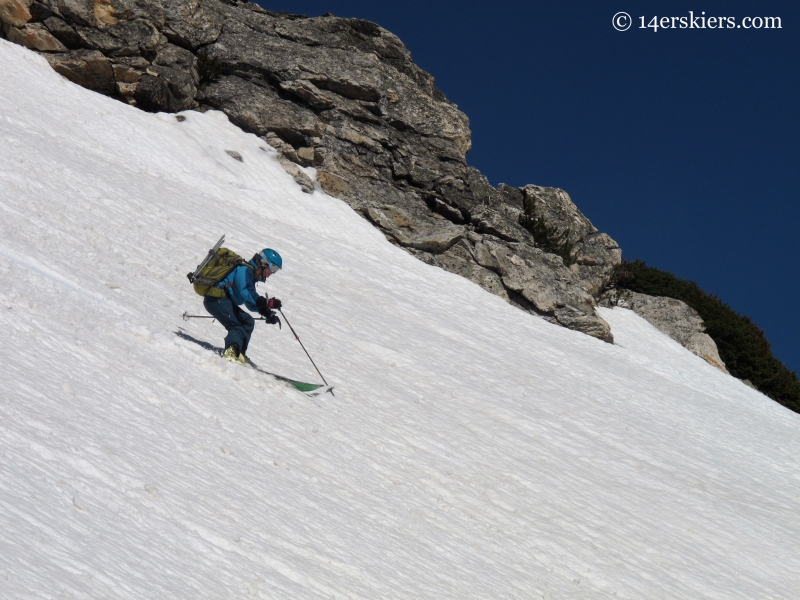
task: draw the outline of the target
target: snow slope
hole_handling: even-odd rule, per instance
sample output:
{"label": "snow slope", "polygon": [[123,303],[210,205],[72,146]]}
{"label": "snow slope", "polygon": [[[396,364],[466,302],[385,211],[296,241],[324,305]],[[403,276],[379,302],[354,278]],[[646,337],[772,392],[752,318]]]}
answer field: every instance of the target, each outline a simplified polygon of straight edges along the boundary
{"label": "snow slope", "polygon": [[[392,245],[344,203],[321,192],[303,194],[262,141],[233,127],[222,114],[150,115],[72,85],[50,70],[42,58],[0,39],[0,530],[0,598],[506,598],[753,599],[800,598],[800,418],[692,355],[628,310],[603,310],[619,345],[613,346],[531,317],[459,277],[423,264]],[[310,399],[271,378],[224,361],[176,332],[220,346],[223,329],[209,320],[182,321],[182,311],[204,313],[185,276],[223,232],[231,248],[247,256],[266,245],[282,252],[285,269],[267,283],[337,395]],[[315,381],[315,372],[290,332],[258,323],[249,354],[257,364],[290,377]]]}

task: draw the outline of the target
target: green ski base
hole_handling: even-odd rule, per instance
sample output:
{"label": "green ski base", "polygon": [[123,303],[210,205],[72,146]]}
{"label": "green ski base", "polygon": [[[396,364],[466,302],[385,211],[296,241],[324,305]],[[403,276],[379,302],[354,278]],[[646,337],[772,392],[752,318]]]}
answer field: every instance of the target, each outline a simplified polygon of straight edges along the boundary
{"label": "green ski base", "polygon": [[248,366],[259,372],[272,377],[279,381],[281,381],[289,384],[302,393],[312,396],[316,396],[323,393],[329,392],[332,394],[333,387],[322,384],[313,384],[290,379],[286,377],[269,372],[259,367],[248,358],[246,364]]}
{"label": "green ski base", "polygon": [[[260,372],[271,376],[280,381],[288,383],[300,391],[305,393],[319,391],[318,393],[323,393],[333,389],[332,387],[328,387],[323,384],[312,384],[294,380],[268,372],[252,364],[252,362],[249,364],[256,370]],[[321,388],[326,388],[322,390]]]}

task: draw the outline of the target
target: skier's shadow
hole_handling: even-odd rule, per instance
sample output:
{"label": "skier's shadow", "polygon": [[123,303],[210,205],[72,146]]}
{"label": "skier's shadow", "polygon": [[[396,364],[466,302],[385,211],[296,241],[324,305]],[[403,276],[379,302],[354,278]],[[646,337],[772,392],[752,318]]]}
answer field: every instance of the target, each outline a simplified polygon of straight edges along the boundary
{"label": "skier's shadow", "polygon": [[205,349],[216,353],[222,355],[224,351],[223,348],[215,346],[210,343],[196,338],[186,333],[183,329],[179,327],[179,331],[174,332],[177,336],[183,339],[194,343]]}
{"label": "skier's shadow", "polygon": [[[186,333],[180,326],[178,331],[174,332],[177,336],[185,340],[192,342],[205,349],[213,352],[220,356],[223,356],[224,350],[222,347],[218,347],[208,342],[196,338]],[[294,381],[284,377],[264,370],[259,367],[248,358],[249,365],[256,370],[280,379],[284,379],[288,381]]]}

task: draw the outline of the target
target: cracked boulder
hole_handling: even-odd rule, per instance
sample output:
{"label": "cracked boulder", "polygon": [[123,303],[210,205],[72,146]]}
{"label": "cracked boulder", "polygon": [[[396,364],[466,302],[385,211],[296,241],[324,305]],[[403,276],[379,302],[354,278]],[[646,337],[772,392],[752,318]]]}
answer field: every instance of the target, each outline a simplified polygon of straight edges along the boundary
{"label": "cracked boulder", "polygon": [[31,3],[26,3],[19,0],[0,0],[0,22],[11,27],[24,27],[26,23],[32,19],[32,15],[29,7]]}
{"label": "cracked boulder", "polygon": [[465,231],[462,227],[455,226],[447,222],[443,222],[432,219],[427,223],[421,223],[419,218],[411,217],[407,212],[392,206],[386,206],[379,208],[370,207],[367,211],[369,218],[400,245],[404,247],[434,254],[442,254],[464,237]]}
{"label": "cracked boulder", "polygon": [[297,164],[283,156],[279,156],[278,159],[284,169],[295,181],[301,188],[304,193],[312,193],[315,187],[314,182]]}
{"label": "cracked boulder", "polygon": [[67,48],[46,29],[45,26],[39,23],[34,23],[18,27],[8,27],[7,36],[8,40],[12,42],[40,52],[66,52]]}
{"label": "cracked boulder", "polygon": [[566,327],[609,342],[613,343],[610,327],[595,311],[595,303],[593,297],[582,288],[575,274],[563,264],[561,258],[534,248],[520,253],[498,244],[487,244],[489,252],[496,261],[504,284],[507,289],[517,293],[533,305],[537,313],[551,316],[560,324]]}
{"label": "cracked boulder", "polygon": [[116,92],[116,83],[114,77],[114,73],[111,62],[100,52],[95,50],[77,50],[58,54],[50,53],[44,55],[53,69],[66,78],[75,83],[89,89],[109,95]]}
{"label": "cracked boulder", "polygon": [[714,340],[706,333],[702,318],[695,310],[681,300],[665,297],[655,297],[623,289],[621,290],[610,290],[601,297],[600,304],[609,307],[617,306],[630,309],[691,352],[723,372],[728,373],[725,365],[720,357]]}
{"label": "cracked boulder", "polygon": [[463,277],[475,283],[487,291],[500,297],[507,302],[512,302],[508,292],[499,274],[493,269],[482,266],[475,261],[473,247],[467,239],[462,238],[445,252],[437,255],[425,252],[415,252],[416,256],[422,261]]}

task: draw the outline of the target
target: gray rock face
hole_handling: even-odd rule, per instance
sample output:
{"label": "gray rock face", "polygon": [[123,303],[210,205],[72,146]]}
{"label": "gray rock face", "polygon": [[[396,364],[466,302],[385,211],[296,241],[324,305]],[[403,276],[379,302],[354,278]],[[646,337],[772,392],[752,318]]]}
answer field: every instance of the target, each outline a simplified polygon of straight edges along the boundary
{"label": "gray rock face", "polygon": [[650,323],[693,353],[724,372],[728,373],[724,363],[719,356],[718,350],[712,338],[705,333],[703,322],[698,313],[685,303],[679,300],[665,297],[655,297],[626,290],[611,290],[602,295],[600,304],[609,307],[618,306],[631,309]]}
{"label": "gray rock face", "polygon": [[[154,105],[149,108],[176,112],[190,108],[193,104],[199,81],[199,76],[197,70],[197,59],[192,53],[185,49],[168,43],[159,49],[152,64],[146,68],[144,77],[160,81],[163,88],[163,96],[166,100],[159,106]],[[137,102],[146,103],[145,95],[140,93]],[[133,97],[137,97],[136,92]]]}
{"label": "gray rock face", "polygon": [[[597,231],[562,190],[534,186],[494,188],[465,158],[471,144],[468,118],[435,87],[433,77],[415,65],[408,50],[395,35],[368,21],[327,16],[314,18],[276,13],[233,0],[0,0],[0,14],[6,31],[13,27],[19,43],[41,50],[59,73],[79,84],[150,111],[221,110],[236,125],[261,137],[283,156],[282,164],[306,192],[318,187],[348,203],[387,235],[388,239],[427,262],[463,276],[521,308],[569,328],[611,342],[609,327],[595,312],[595,299],[605,286],[622,253],[610,237]],[[531,233],[518,220],[529,206],[549,227],[568,233],[577,261],[568,268],[559,256],[542,251]],[[313,182],[297,165],[317,168],[317,182]],[[26,38],[15,32],[22,29],[39,32]]]}

